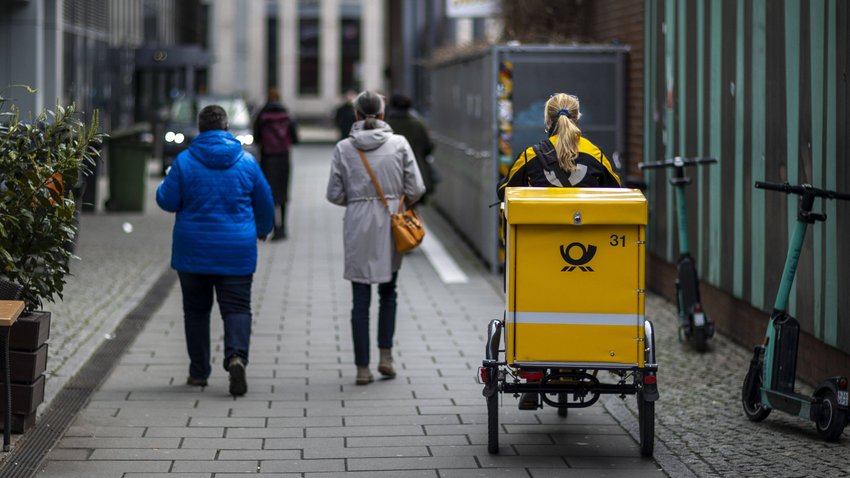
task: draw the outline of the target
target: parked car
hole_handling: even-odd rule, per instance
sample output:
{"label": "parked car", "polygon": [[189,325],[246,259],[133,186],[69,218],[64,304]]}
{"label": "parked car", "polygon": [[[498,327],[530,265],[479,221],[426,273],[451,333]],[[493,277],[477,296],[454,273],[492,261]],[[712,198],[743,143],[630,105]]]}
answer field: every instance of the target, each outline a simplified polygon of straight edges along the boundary
{"label": "parked car", "polygon": [[185,150],[198,133],[197,124],[197,115],[200,110],[207,106],[215,104],[221,106],[228,114],[229,131],[242,143],[244,149],[253,152],[254,139],[252,134],[251,115],[247,104],[242,98],[223,96],[199,96],[194,98],[186,97],[177,98],[170,106],[168,118],[165,124],[162,153],[162,170],[164,174],[179,153]]}

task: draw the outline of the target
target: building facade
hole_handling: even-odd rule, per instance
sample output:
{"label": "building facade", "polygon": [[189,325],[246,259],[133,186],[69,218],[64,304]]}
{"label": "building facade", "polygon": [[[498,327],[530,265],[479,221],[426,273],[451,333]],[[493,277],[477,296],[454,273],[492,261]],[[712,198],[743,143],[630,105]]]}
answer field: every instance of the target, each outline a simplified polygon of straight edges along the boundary
{"label": "building facade", "polygon": [[166,103],[174,91],[198,88],[195,80],[188,87],[184,79],[188,76],[194,78],[205,75],[185,75],[185,65],[163,62],[155,66],[145,66],[145,58],[136,55],[147,47],[159,51],[159,57],[167,57],[170,50],[178,45],[192,45],[199,49],[205,36],[203,24],[204,11],[198,0],[0,0],[0,89],[10,85],[27,85],[38,90],[33,94],[10,90],[5,95],[13,98],[25,115],[61,104],[75,103],[86,114],[99,109],[103,128],[108,130],[151,119],[158,107]]}
{"label": "building facade", "polygon": [[210,92],[214,94],[243,96],[254,105],[260,105],[265,101],[268,88],[274,86],[280,90],[284,103],[301,118],[326,117],[348,89],[360,90],[365,89],[386,90],[386,22],[387,0],[212,0],[208,2],[210,10],[209,37],[213,61],[210,71]]}

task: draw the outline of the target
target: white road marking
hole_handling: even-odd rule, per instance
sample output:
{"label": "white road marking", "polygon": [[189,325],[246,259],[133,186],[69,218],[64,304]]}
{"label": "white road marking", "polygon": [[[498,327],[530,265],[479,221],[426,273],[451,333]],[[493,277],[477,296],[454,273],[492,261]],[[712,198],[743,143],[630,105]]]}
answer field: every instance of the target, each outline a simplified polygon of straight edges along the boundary
{"label": "white road marking", "polygon": [[458,265],[447,251],[439,239],[426,228],[426,234],[420,247],[443,282],[447,284],[462,284],[468,282],[468,277]]}

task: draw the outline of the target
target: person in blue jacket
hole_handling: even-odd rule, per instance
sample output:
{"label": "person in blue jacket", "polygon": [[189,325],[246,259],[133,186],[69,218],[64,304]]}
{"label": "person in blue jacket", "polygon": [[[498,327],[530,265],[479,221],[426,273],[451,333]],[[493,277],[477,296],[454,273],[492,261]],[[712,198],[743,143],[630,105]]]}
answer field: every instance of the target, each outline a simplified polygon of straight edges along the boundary
{"label": "person in blue jacket", "polygon": [[202,108],[198,116],[199,133],[186,151],[179,154],[157,191],[156,201],[163,210],[177,213],[173,230],[171,267],[178,272],[182,292],[185,334],[190,361],[188,385],[205,387],[211,373],[210,358],[210,316],[215,292],[224,324],[224,369],[229,372],[229,393],[237,397],[247,393],[246,368],[248,362],[252,315],[251,310],[251,287],[257,261],[257,239],[263,240],[273,230],[274,206],[271,190],[255,158],[243,150],[239,141],[229,133],[226,111],[216,104]]}

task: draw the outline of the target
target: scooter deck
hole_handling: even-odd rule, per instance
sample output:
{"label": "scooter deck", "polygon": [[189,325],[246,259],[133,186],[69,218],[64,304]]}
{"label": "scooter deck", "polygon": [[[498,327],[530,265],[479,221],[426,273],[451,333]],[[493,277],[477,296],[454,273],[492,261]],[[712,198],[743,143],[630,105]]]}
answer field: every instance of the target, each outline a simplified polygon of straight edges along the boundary
{"label": "scooter deck", "polygon": [[799,394],[795,392],[783,392],[761,388],[762,401],[767,403],[773,409],[780,410],[787,413],[809,419],[811,407],[814,401],[811,396]]}

